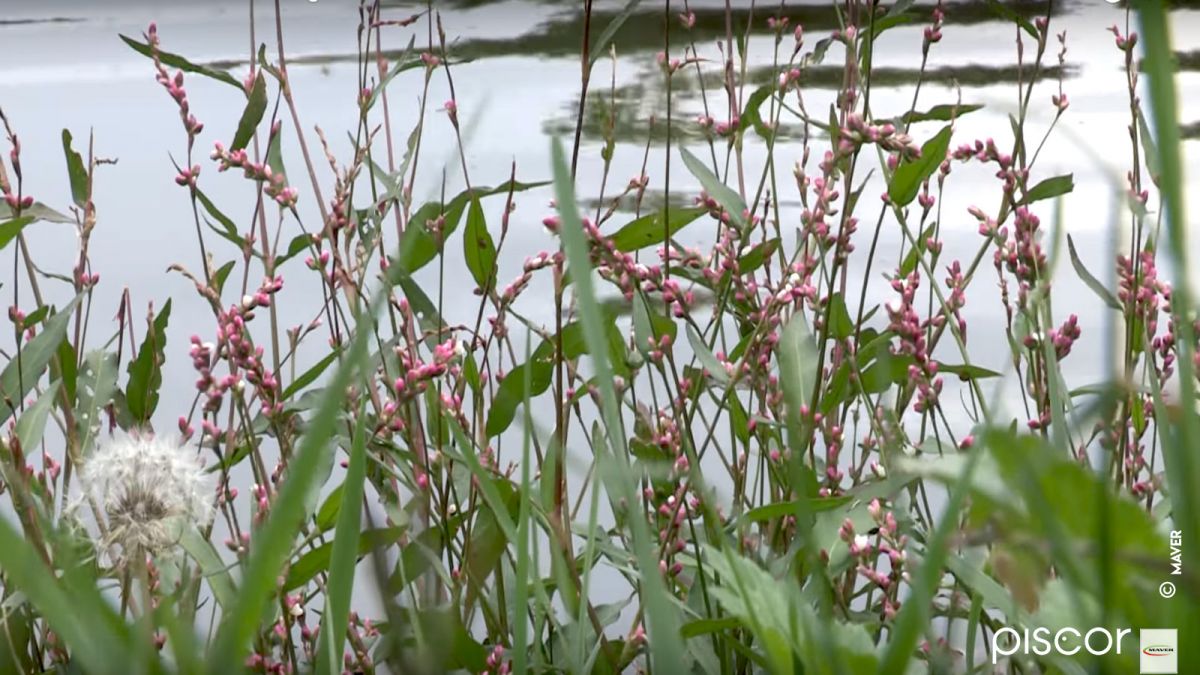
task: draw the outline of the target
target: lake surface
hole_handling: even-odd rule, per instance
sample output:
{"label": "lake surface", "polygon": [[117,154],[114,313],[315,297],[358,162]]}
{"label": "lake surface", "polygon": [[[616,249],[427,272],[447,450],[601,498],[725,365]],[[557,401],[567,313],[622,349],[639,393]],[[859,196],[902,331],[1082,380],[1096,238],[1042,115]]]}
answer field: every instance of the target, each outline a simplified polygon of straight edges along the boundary
{"label": "lake surface", "polygon": [[[184,138],[173,104],[154,80],[151,63],[122,44],[118,34],[139,38],[150,21],[157,21],[164,49],[244,76],[251,47],[248,6],[245,2],[8,1],[0,25],[0,102],[23,140],[26,193],[60,209],[70,202],[59,134],[69,128],[81,148],[93,133],[97,155],[118,161],[102,169],[95,185],[99,222],[92,241],[92,263],[102,276],[95,306],[93,336],[109,333],[122,289],[129,288],[140,320],[148,303],[175,302],[158,426],[168,428],[191,404],[191,366],[184,356],[191,333],[209,339],[214,323],[186,279],[166,269],[177,262],[199,272],[200,263],[187,193],[175,185],[171,159],[184,156]],[[580,85],[575,41],[583,24],[579,7],[563,3],[462,2],[442,6],[443,21],[456,53],[472,60],[453,67],[460,115],[467,132],[468,169],[474,185],[502,183],[515,161],[520,181],[548,179],[550,137],[570,135]],[[1052,19],[1052,31],[1067,30],[1069,49],[1062,75],[1071,106],[1043,149],[1033,180],[1073,172],[1076,189],[1063,200],[1064,223],[1090,269],[1113,285],[1109,228],[1116,208],[1110,181],[1129,165],[1128,108],[1121,72],[1122,59],[1106,27],[1125,22],[1125,10],[1097,0],[1063,4]],[[958,121],[954,144],[992,136],[1010,143],[1008,116],[1016,108],[1014,29],[977,3],[948,3],[943,41],[933,49],[918,109],[958,100],[987,107]],[[333,182],[310,129],[315,125],[325,130],[340,161],[348,161],[350,148],[343,134],[356,124],[355,35],[358,17],[352,2],[285,0],[283,24],[294,89],[325,193]],[[661,48],[662,6],[645,4],[616,37],[617,146],[610,185],[620,186],[639,173],[649,134],[650,201],[663,199],[666,98],[654,56]],[[217,173],[206,157],[213,141],[231,139],[244,99],[230,87],[190,74],[186,80],[193,111],[207,125],[197,152],[205,191],[241,225],[249,220],[253,206],[249,184],[238,176]],[[871,108],[898,114],[908,109],[919,60],[922,24],[896,27],[878,41]],[[992,208],[999,190],[987,171],[956,168],[943,202],[945,245],[940,264],[973,255],[979,241],[967,205]],[[1065,367],[1074,387],[1099,380],[1103,307],[1063,263],[1058,267],[1058,313],[1079,312],[1084,335]],[[451,128],[439,108],[450,96],[440,73],[431,91],[417,201],[436,196],[444,165],[448,195],[463,187]],[[520,194],[510,237],[501,257],[500,283],[517,277],[524,257],[555,245],[539,223],[550,211],[548,189]],[[1005,371],[1003,317],[991,280],[977,281],[965,310],[979,364]],[[1175,48],[1188,56],[1179,78],[1185,122],[1200,122],[1200,11],[1179,8],[1175,13]],[[319,288],[295,261],[279,300],[282,325],[306,324],[316,313]],[[40,223],[32,234],[35,259],[44,269],[69,271],[76,248],[71,227]],[[707,157],[692,120],[705,109],[691,70],[674,91],[675,140]],[[709,77],[720,77],[716,41],[725,34],[722,3],[691,3],[698,16],[695,34]],[[390,107],[397,144],[417,122],[420,76],[413,71],[390,84]],[[577,184],[583,202],[597,199],[602,168],[598,125],[588,116]],[[768,78],[773,38],[765,26],[767,11],[735,10],[737,22],[752,21],[750,76]],[[806,98],[810,110],[826,110],[840,74],[837,48],[811,73]],[[790,4],[786,13],[807,28],[809,45],[834,28],[834,15],[825,3]],[[283,153],[301,193],[300,208],[311,228],[320,222],[290,127]],[[1053,72],[1035,87],[1030,137],[1039,138],[1051,120],[1050,95],[1058,89]],[[475,301],[466,282],[447,286],[447,320],[473,319]],[[675,155],[668,195],[672,202],[687,203],[699,190]],[[257,2],[257,37],[275,54],[272,6]],[[608,100],[612,66],[604,59],[595,68],[589,101]],[[789,177],[800,148],[795,140],[776,149],[780,177]],[[552,303],[527,301],[522,310],[535,321],[552,323]],[[1187,175],[1200,177],[1200,142],[1185,143]],[[414,28],[385,31],[385,48],[402,49]],[[618,3],[596,3],[596,32],[620,10]],[[766,151],[748,134],[747,167],[761,166]],[[405,18],[424,6],[396,2],[386,10],[387,18]],[[712,231],[699,224],[684,232],[683,243],[703,243]],[[795,216],[798,196],[785,184],[779,196],[787,214]],[[885,271],[899,234],[887,230],[881,241]],[[230,246],[209,237],[219,263],[239,256]],[[936,123],[915,125],[913,135],[921,142],[939,128]],[[718,87],[709,82],[707,101],[717,109],[725,107]],[[447,270],[463,270],[459,246],[451,246]],[[501,197],[486,203],[493,224],[503,204]],[[673,21],[674,55],[685,39]],[[320,344],[301,357],[301,367],[316,358]],[[876,179],[863,193],[873,197],[883,191]],[[1039,209],[1047,228],[1052,225],[1052,207]],[[1190,222],[1197,223],[1197,199],[1191,200]],[[532,297],[546,297],[546,285],[534,286]],[[1038,4],[1021,3],[1016,11],[1032,12]],[[422,25],[414,31],[421,43],[427,32]],[[1045,63],[1054,65],[1052,43]],[[650,116],[661,120],[652,134]]]}

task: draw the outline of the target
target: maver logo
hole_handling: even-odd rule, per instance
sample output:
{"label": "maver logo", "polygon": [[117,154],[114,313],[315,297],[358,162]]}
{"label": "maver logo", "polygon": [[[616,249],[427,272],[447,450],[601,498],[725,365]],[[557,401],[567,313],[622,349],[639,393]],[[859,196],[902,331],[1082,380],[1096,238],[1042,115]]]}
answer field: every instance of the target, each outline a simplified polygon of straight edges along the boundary
{"label": "maver logo", "polygon": [[1178,674],[1178,641],[1176,629],[1144,629],[1139,632],[1140,646],[1140,672],[1150,674]]}

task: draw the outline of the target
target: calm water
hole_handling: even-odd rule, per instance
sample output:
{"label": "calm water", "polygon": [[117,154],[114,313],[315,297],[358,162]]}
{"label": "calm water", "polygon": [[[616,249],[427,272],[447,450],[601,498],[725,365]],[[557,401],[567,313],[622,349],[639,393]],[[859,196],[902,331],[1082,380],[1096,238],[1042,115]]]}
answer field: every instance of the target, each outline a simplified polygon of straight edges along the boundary
{"label": "calm water", "polygon": [[[95,190],[100,222],[91,244],[93,261],[103,278],[96,311],[98,329],[114,314],[122,287],[129,287],[138,306],[174,297],[177,308],[201,309],[188,282],[165,268],[175,262],[200,270],[187,194],[174,185],[170,158],[183,155],[183,135],[170,98],[155,84],[150,62],[121,44],[118,33],[138,37],[152,19],[158,22],[165,48],[200,62],[227,65],[240,79],[250,47],[247,3],[220,0],[203,4],[125,0],[110,2],[8,0],[0,26],[0,101],[23,140],[26,192],[53,206],[69,203],[60,139],[61,129],[70,129],[80,145],[93,131],[98,155],[120,160],[100,173]],[[461,116],[472,131],[466,143],[469,169],[474,184],[501,183],[515,160],[520,180],[547,179],[549,137],[571,129],[579,84],[574,42],[582,23],[577,8],[565,3],[461,2],[443,8],[445,28],[461,52],[476,59],[454,68]],[[1043,151],[1038,178],[1073,171],[1077,188],[1065,201],[1065,221],[1086,260],[1103,279],[1109,274],[1104,251],[1113,203],[1104,172],[1123,172],[1128,162],[1127,107],[1119,70],[1121,59],[1104,27],[1124,20],[1124,11],[1099,0],[1070,3],[1054,20],[1054,29],[1069,32],[1065,85],[1072,105]],[[987,104],[987,109],[960,119],[955,143],[988,136],[1009,137],[1007,116],[1015,107],[1015,55],[1012,26],[991,20],[988,10],[969,4],[951,4],[943,39],[931,56],[932,81],[923,88],[918,109],[955,101],[959,83],[963,102]],[[284,0],[285,37],[303,125],[325,129],[341,161],[350,157],[344,131],[355,125],[355,13],[352,2]],[[666,103],[652,56],[661,46],[661,6],[646,4],[618,38],[619,140],[611,183],[619,186],[639,171],[650,115],[665,117]],[[872,105],[876,111],[906,111],[919,58],[920,25],[893,29],[879,42]],[[996,199],[995,183],[985,173],[956,169],[944,207],[947,245],[944,261],[969,254],[978,242],[965,208],[977,200],[987,209]],[[242,104],[240,93],[197,76],[188,76],[193,111],[207,124],[199,154],[204,157],[214,140],[231,138]],[[501,265],[502,282],[514,277],[524,256],[553,245],[538,223],[547,212],[548,191],[523,194]],[[436,111],[426,129],[425,178],[417,196],[434,194],[440,166],[448,166],[451,193],[462,187],[449,123]],[[236,221],[247,222],[252,205],[247,183],[204,162],[203,187]],[[36,260],[48,269],[68,269],[75,245],[71,227],[42,223],[35,235]],[[188,334],[213,332],[205,312],[175,311],[168,377],[192,379],[183,352]],[[417,74],[394,81],[390,90],[393,127],[398,137],[413,127],[418,111]],[[288,283],[280,302],[286,325],[310,319],[316,304],[297,300],[316,290],[306,275],[285,273]],[[582,200],[597,197],[601,165],[595,124],[586,129],[578,184]],[[721,3],[692,3],[700,18],[696,36],[703,54],[718,59],[714,44],[724,31]],[[1083,315],[1085,335],[1099,328],[1100,306],[1067,269],[1059,276]],[[810,110],[826,109],[841,56],[832,49],[825,66],[813,71]],[[810,44],[833,27],[827,3],[805,3],[788,10],[810,32]],[[977,340],[993,335],[1000,315],[994,299],[981,297],[966,307]],[[677,128],[686,132],[702,108],[693,74],[676,91]],[[293,140],[284,147],[308,224],[319,221]],[[1198,12],[1176,11],[1176,48],[1200,49]],[[1200,72],[1179,75],[1186,120],[1200,122]],[[1049,123],[1049,96],[1058,86],[1051,78],[1038,85],[1032,127],[1036,138]],[[167,387],[159,413],[170,421],[190,403],[185,387]],[[749,51],[769,66],[771,42],[760,10]],[[697,187],[676,159],[671,186],[672,200],[687,201]],[[661,200],[664,143],[659,139],[651,150],[649,174]],[[258,2],[259,40],[273,40],[271,3]],[[593,97],[607,97],[611,66],[601,61],[593,79]],[[784,178],[799,154],[797,144],[781,146],[776,159]],[[1188,175],[1200,175],[1198,143],[1186,144]],[[439,74],[429,103],[434,110],[450,96]],[[617,9],[617,3],[599,3],[595,25],[604,26]],[[409,28],[385,33],[385,46],[403,48]],[[550,321],[545,302],[525,307],[534,319]],[[761,164],[762,147],[750,146],[746,166]],[[794,188],[780,187],[784,205],[798,203]],[[238,256],[214,243],[219,263]],[[928,124],[913,128],[920,140],[938,128]],[[326,165],[318,162],[324,190],[332,182]],[[420,7],[388,9],[398,19]],[[688,232],[698,242],[708,233],[698,225]],[[710,85],[708,99],[719,109],[719,91]],[[488,212],[494,221],[502,204],[494,202]],[[1073,365],[1095,358],[1084,350]],[[693,149],[708,154],[692,134]]]}

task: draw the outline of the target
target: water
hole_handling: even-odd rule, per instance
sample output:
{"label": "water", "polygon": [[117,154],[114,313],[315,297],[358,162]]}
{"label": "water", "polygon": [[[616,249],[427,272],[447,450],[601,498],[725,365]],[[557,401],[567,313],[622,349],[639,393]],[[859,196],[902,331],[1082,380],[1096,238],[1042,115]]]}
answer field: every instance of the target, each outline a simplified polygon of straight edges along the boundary
{"label": "water", "polygon": [[[100,5],[74,0],[52,3],[10,2],[0,29],[5,57],[0,66],[0,101],[23,140],[26,192],[55,207],[70,203],[59,134],[70,128],[80,148],[93,132],[97,155],[119,161],[102,169],[95,185],[99,222],[92,244],[93,267],[103,274],[95,312],[102,322],[115,313],[121,288],[130,287],[136,307],[174,297],[177,306],[201,307],[189,282],[165,268],[176,261],[199,273],[200,261],[187,197],[173,182],[172,157],[183,162],[183,133],[169,98],[154,81],[150,63],[118,40],[118,33],[138,38],[150,20],[158,21],[165,48],[201,63],[229,64],[240,79],[251,43],[246,3],[221,1],[203,4],[125,0]],[[445,27],[457,51],[476,60],[454,67],[461,118],[473,131],[467,140],[468,169],[475,185],[505,181],[512,161],[521,180],[548,179],[548,136],[572,130],[579,85],[575,38],[582,24],[580,11],[551,3],[465,2],[442,8]],[[1127,102],[1121,90],[1120,57],[1105,26],[1124,22],[1124,11],[1099,1],[1068,4],[1052,25],[1069,33],[1065,89],[1073,104],[1043,151],[1038,177],[1072,172],[1077,188],[1064,202],[1065,221],[1091,268],[1105,279],[1104,232],[1112,207],[1104,170],[1121,172],[1128,163]],[[355,124],[355,11],[342,2],[283,2],[285,36],[302,123],[309,132],[325,193],[332,181],[310,131],[315,124],[326,131],[341,162],[350,156],[344,132]],[[918,109],[956,100],[955,82],[962,83],[961,101],[989,106],[960,120],[955,142],[1008,133],[1007,114],[1014,109],[1015,55],[1012,26],[992,20],[985,7],[950,4],[943,41],[930,56],[931,81],[924,87]],[[665,119],[666,101],[653,54],[661,48],[661,8],[648,4],[630,19],[617,42],[618,143],[610,184],[619,186],[639,173],[650,114]],[[238,176],[219,175],[205,157],[213,140],[231,138],[243,100],[233,88],[190,75],[187,84],[194,112],[206,125],[197,158],[204,167],[201,185],[240,224],[250,219],[250,186]],[[919,64],[920,24],[895,28],[880,40],[875,61],[882,72],[872,92],[874,110],[901,112],[909,106],[914,70]],[[436,194],[439,166],[448,166],[451,194],[462,188],[451,127],[436,109],[450,97],[440,73],[430,96],[421,196]],[[985,209],[995,200],[995,185],[986,174],[965,169],[954,178],[946,204],[947,261],[974,249],[978,241],[964,208],[982,190]],[[524,256],[553,245],[538,223],[548,211],[549,192],[521,194],[509,243],[501,260],[501,283],[516,276]],[[34,234],[35,257],[45,269],[69,269],[75,242],[70,226],[40,224]],[[419,91],[417,74],[399,77],[390,90],[393,131],[401,139],[416,122]],[[705,158],[708,147],[697,144],[693,117],[702,110],[691,70],[675,91],[676,138],[685,138]],[[583,201],[596,198],[600,179],[598,124],[587,124],[578,183]],[[710,58],[724,31],[721,3],[695,3],[698,48]],[[285,326],[311,319],[311,306],[288,298],[315,290],[307,278],[284,272],[289,284],[279,303]],[[839,70],[836,48],[811,78],[819,87],[805,94],[810,110],[824,110]],[[284,148],[308,227],[320,222],[294,141]],[[213,332],[207,313],[177,311],[169,333],[176,355],[189,335]],[[834,25],[825,3],[804,3],[788,12],[808,29],[810,45]],[[1099,305],[1066,268],[1059,281],[1078,296],[1085,334],[1098,329]],[[993,335],[998,308],[981,300],[966,307],[976,336]],[[1176,10],[1176,49],[1196,49],[1197,11]],[[1049,122],[1048,96],[1058,85],[1047,79],[1035,89],[1034,136]],[[675,157],[671,181],[672,201],[688,201],[697,187]],[[160,413],[170,421],[190,404],[184,387],[166,387]],[[771,42],[759,9],[749,52],[769,66]],[[1197,110],[1200,75],[1190,70],[1179,77],[1184,112]],[[591,101],[607,100],[611,70],[606,58],[594,70]],[[662,138],[650,150],[651,191],[662,189]],[[273,43],[272,8],[259,2],[257,39]],[[781,145],[775,161],[786,178],[799,150]],[[167,361],[168,380],[191,378],[185,358]],[[411,29],[386,31],[385,47],[402,49]],[[1185,144],[1188,175],[1200,173],[1197,143]],[[618,8],[615,3],[597,4],[595,26],[604,26]],[[708,86],[714,118],[726,118],[719,90]],[[387,17],[404,18],[421,7],[401,2]],[[545,302],[529,307],[534,320],[551,321]],[[762,147],[751,146],[746,166],[762,166]],[[793,185],[780,188],[784,206],[798,203]],[[913,129],[920,140],[938,127],[926,123]],[[237,256],[217,242],[218,263]],[[684,35],[673,29],[676,53]],[[462,269],[453,254],[447,269]],[[488,211],[495,222],[498,198]]]}
{"label": "water", "polygon": [[[186,279],[166,269],[177,262],[198,273],[200,262],[187,192],[175,185],[171,158],[184,161],[184,135],[172,102],[154,80],[151,63],[118,40],[118,33],[139,39],[149,22],[157,20],[164,49],[244,75],[251,44],[246,3],[221,0],[198,3],[139,0],[41,2],[7,0],[0,24],[0,102],[22,139],[26,193],[58,209],[71,202],[59,136],[65,127],[85,153],[90,133],[98,156],[118,160],[98,173],[95,200],[100,218],[90,248],[93,266],[102,276],[93,311],[94,345],[116,331],[115,313],[123,288],[131,290],[139,337],[147,304],[175,300],[156,427],[170,430],[193,403],[187,340],[192,333],[211,340],[215,322]],[[521,181],[548,180],[550,137],[572,132],[579,85],[578,33],[583,19],[575,6],[524,2],[459,2],[442,7],[443,21],[458,54],[475,59],[453,68],[471,183],[490,186],[507,180],[512,162]],[[1069,50],[1063,75],[1071,106],[1042,150],[1034,180],[1072,172],[1076,189],[1063,200],[1064,223],[1090,270],[1113,287],[1108,229],[1115,210],[1110,181],[1129,166],[1128,107],[1120,70],[1122,59],[1105,27],[1124,23],[1124,10],[1095,0],[1066,4],[1053,20],[1052,31],[1067,30]],[[294,92],[326,199],[333,179],[311,132],[315,124],[325,131],[340,162],[350,160],[345,132],[356,125],[355,12],[350,2],[284,0],[284,28]],[[1014,27],[994,20],[982,5],[949,4],[943,42],[934,48],[917,110],[960,100],[988,107],[959,120],[954,144],[994,135],[1009,144],[1008,114],[1016,110]],[[690,201],[699,187],[673,156],[670,191],[663,193],[665,94],[653,55],[661,48],[662,7],[647,3],[617,39],[616,103],[620,123],[609,192],[640,173],[651,114],[659,120],[649,153],[650,200]],[[231,139],[244,101],[240,91],[191,74],[186,80],[193,111],[207,126],[197,151],[202,188],[244,228],[253,210],[252,187],[238,175],[218,174],[206,157],[213,141]],[[1103,379],[1105,309],[1065,263],[1058,265],[1057,313],[1078,312],[1084,337],[1064,366],[1071,387]],[[995,209],[999,189],[987,170],[956,166],[944,200],[944,263],[972,255],[980,242],[967,205]],[[922,24],[890,30],[877,44],[873,110],[897,114],[908,109],[919,60]],[[452,128],[439,109],[450,94],[439,71],[430,96],[417,201],[436,195],[444,165],[449,195],[463,189]],[[970,326],[972,356],[977,364],[1005,372],[1008,352],[990,270],[985,266],[964,311]],[[509,238],[500,258],[500,284],[517,277],[524,257],[556,245],[539,223],[551,210],[547,188],[519,195]],[[283,271],[287,284],[279,298],[280,324],[290,327],[313,319],[320,289],[296,261]],[[65,271],[73,264],[76,241],[71,226],[40,223],[31,231],[33,255],[43,269]],[[691,120],[704,109],[690,68],[674,91],[675,136],[702,158],[709,156]],[[722,2],[691,3],[699,17],[696,36],[710,80],[720,79],[716,42],[724,35]],[[399,143],[416,123],[420,91],[416,72],[398,77],[389,90],[393,130]],[[584,131],[578,182],[581,201],[595,204],[601,179],[598,126],[590,116]],[[836,47],[813,73],[805,97],[809,110],[826,111],[841,73]],[[319,217],[288,120],[284,152],[291,180],[301,191],[300,212],[311,230]],[[444,296],[447,321],[473,323],[477,299],[453,276]],[[832,15],[825,3],[804,3],[788,13],[807,27],[809,46],[833,28]],[[1200,123],[1200,75],[1193,57],[1178,79],[1185,121]],[[1200,51],[1200,12],[1187,8],[1175,10],[1175,49]],[[1052,120],[1049,96],[1058,90],[1054,76],[1035,87],[1031,138],[1040,138]],[[749,45],[755,73],[769,67],[772,41],[760,9]],[[539,280],[520,309],[535,322],[553,323],[547,284]],[[865,250],[881,186],[876,178],[865,189],[860,250]],[[789,180],[800,147],[794,137],[775,151],[780,180]],[[605,58],[594,71],[589,101],[608,101],[611,69]],[[257,35],[275,59],[272,8],[259,1]],[[892,266],[899,237],[892,226],[881,239],[883,270]],[[1200,176],[1200,143],[1184,144],[1187,176]],[[799,201],[794,185],[783,183],[780,199],[793,224]],[[707,99],[717,120],[727,117],[720,88],[708,82]],[[218,263],[238,257],[238,251],[205,232]],[[750,135],[745,166],[761,168],[766,152]],[[388,29],[384,46],[402,49],[412,29]],[[319,357],[322,345],[315,341],[299,357],[298,373]],[[595,26],[604,26],[620,5],[598,2]],[[701,244],[712,232],[699,222],[680,239]],[[387,10],[387,18],[401,18],[421,9],[419,4],[401,3]],[[48,297],[61,302],[69,296],[64,284],[46,281]],[[449,275],[465,269],[456,243],[447,258]],[[940,128],[934,123],[914,126],[913,136],[923,141]],[[498,223],[502,197],[486,203],[490,223]],[[1053,209],[1045,202],[1038,210],[1050,229]],[[684,34],[675,29],[672,55],[678,55]],[[284,242],[298,232],[294,222],[286,222]],[[1200,209],[1193,198],[1188,222],[1196,223]],[[436,279],[428,269],[420,278],[431,290]],[[13,302],[6,275],[3,303]],[[32,308],[27,290],[20,306]],[[1045,63],[1054,64],[1052,42]],[[422,23],[417,44],[427,40]]]}

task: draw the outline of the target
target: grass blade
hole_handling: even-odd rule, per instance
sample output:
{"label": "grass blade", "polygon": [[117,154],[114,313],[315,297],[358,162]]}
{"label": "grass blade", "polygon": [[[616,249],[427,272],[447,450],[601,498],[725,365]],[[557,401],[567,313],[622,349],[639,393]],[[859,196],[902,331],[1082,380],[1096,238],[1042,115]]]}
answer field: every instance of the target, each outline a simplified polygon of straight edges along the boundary
{"label": "grass blade", "polygon": [[[555,192],[562,223],[561,234],[575,285],[585,336],[601,396],[609,455],[598,447],[600,468],[608,490],[629,505],[641,504],[634,490],[637,482],[629,463],[619,408],[607,355],[608,344],[602,311],[596,297],[591,276],[591,266],[565,154],[561,143],[556,139],[552,148]],[[647,637],[654,669],[659,672],[670,672],[682,663],[684,651],[677,620],[658,569],[658,561],[652,549],[652,541],[647,522],[640,511],[627,519],[632,529],[647,620]]]}
{"label": "grass blade", "polygon": [[341,673],[341,659],[347,628],[357,560],[357,544],[360,527],[366,468],[365,446],[366,432],[365,428],[366,412],[364,404],[358,413],[347,473],[342,486],[342,500],[335,532],[329,579],[325,590],[327,612],[322,620],[319,651],[316,663],[318,674]]}
{"label": "grass blade", "polygon": [[[1168,247],[1176,277],[1171,304],[1178,332],[1179,398],[1184,413],[1163,449],[1166,479],[1171,498],[1175,529],[1193,533],[1200,529],[1200,471],[1192,444],[1200,435],[1200,417],[1195,414],[1197,400],[1194,358],[1196,337],[1192,320],[1194,301],[1188,277],[1189,261],[1187,212],[1185,206],[1185,184],[1174,63],[1166,4],[1158,0],[1137,0],[1136,5],[1145,53],[1144,67],[1149,80],[1149,94],[1160,171],[1159,186],[1164,199]],[[1175,598],[1172,605],[1180,610],[1183,623],[1179,625],[1181,644],[1195,644],[1200,637],[1200,612],[1185,610],[1187,606],[1195,607],[1193,590],[1193,602]],[[1182,537],[1183,568],[1195,570],[1200,564],[1200,539],[1192,535]]]}
{"label": "grass blade", "polygon": [[241,595],[237,604],[223,622],[211,649],[209,673],[224,674],[238,669],[267,602],[275,591],[277,578],[292,549],[293,540],[304,518],[306,496],[314,486],[315,480],[327,454],[334,451],[329,442],[333,435],[335,422],[345,400],[345,393],[358,366],[366,355],[368,344],[374,332],[369,328],[382,293],[359,318],[354,339],[345,359],[339,366],[322,395],[321,400],[296,453],[289,464],[288,474],[271,509],[269,519],[253,537],[251,555],[243,579]]}

